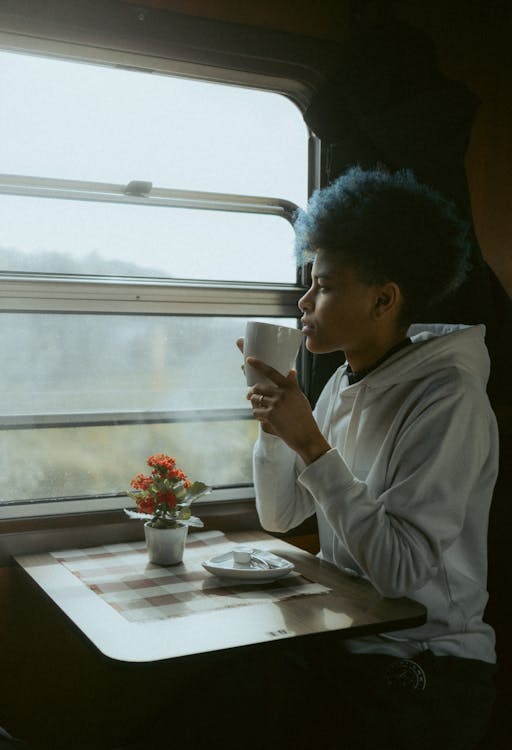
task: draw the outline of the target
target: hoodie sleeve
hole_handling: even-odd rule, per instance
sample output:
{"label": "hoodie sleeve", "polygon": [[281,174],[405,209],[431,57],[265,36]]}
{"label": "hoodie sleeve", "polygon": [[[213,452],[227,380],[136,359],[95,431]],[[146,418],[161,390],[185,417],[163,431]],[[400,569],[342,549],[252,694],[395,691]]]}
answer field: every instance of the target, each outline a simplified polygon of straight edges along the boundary
{"label": "hoodie sleeve", "polygon": [[486,523],[490,496],[497,469],[497,443],[495,421],[485,396],[459,384],[457,388],[413,409],[398,435],[387,469],[386,487],[379,496],[372,495],[366,484],[355,477],[337,449],[333,449],[305,468],[298,477],[299,484],[308,491],[321,508],[331,528],[375,587],[385,596],[400,597],[421,588],[436,572],[439,567],[443,551],[456,539],[466,521],[468,506],[472,504],[481,523]]}
{"label": "hoodie sleeve", "polygon": [[309,490],[296,481],[305,466],[299,457],[279,438],[261,431],[254,452],[254,480],[256,496],[256,508],[262,525],[267,531],[285,532],[301,523],[315,513],[315,505]]}
{"label": "hoodie sleeve", "polygon": [[[284,532],[298,525],[315,513],[316,507],[313,497],[308,488],[297,481],[305,467],[304,462],[278,437],[266,433],[260,430],[253,456],[253,469],[257,512],[263,527],[269,531]],[[320,426],[324,423],[329,407],[332,392],[339,376],[335,373],[323,389],[314,411],[315,419]]]}

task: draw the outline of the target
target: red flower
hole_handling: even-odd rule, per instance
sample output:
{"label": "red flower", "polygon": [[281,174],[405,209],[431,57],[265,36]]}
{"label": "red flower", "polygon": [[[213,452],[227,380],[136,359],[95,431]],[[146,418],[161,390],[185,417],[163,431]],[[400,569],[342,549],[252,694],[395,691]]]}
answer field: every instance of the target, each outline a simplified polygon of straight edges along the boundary
{"label": "red flower", "polygon": [[187,487],[191,485],[182,469],[175,469],[169,472],[169,478],[175,479],[176,481],[183,482],[185,487]]}
{"label": "red flower", "polygon": [[157,496],[157,501],[160,505],[164,503],[171,508],[175,507],[177,502],[177,498],[173,492],[159,492]]}
{"label": "red flower", "polygon": [[181,482],[183,483],[185,488],[191,487],[191,485],[182,469],[176,467],[176,463],[175,459],[162,453],[158,453],[149,457],[147,461],[148,465],[153,468],[152,475],[153,478],[160,477],[164,479],[169,479]]}
{"label": "red flower", "polygon": [[139,473],[136,477],[132,479],[130,483],[133,488],[139,490],[146,491],[151,485],[153,481],[153,477],[149,476]]}
{"label": "red flower", "polygon": [[162,453],[158,453],[148,458],[147,463],[150,467],[153,467],[153,474],[164,476],[162,477],[170,476],[176,465],[175,459]]}
{"label": "red flower", "polygon": [[[184,493],[182,489],[188,490],[192,485],[182,469],[176,466],[176,459],[163,453],[157,453],[147,458],[147,464],[152,470],[150,475],[139,473],[129,482],[136,492],[128,494],[135,499],[139,512],[153,516],[153,520],[174,521],[183,517],[184,510],[193,499],[184,500]],[[179,501],[176,492],[181,499]]]}
{"label": "red flower", "polygon": [[142,496],[136,498],[136,503],[138,508],[140,512],[150,514],[154,514],[156,505],[153,497],[149,496]]}

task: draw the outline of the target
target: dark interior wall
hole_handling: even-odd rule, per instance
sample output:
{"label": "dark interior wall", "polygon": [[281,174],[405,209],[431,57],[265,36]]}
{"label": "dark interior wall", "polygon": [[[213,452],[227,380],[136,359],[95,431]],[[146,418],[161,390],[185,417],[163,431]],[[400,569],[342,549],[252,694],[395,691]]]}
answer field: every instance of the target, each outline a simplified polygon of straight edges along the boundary
{"label": "dark interior wall", "polygon": [[349,0],[325,0],[315,3],[310,0],[253,0],[249,2],[240,2],[240,0],[142,0],[123,0],[123,2],[139,7],[152,7],[192,16],[207,18],[252,26],[332,39],[340,39],[348,31],[353,3]]}
{"label": "dark interior wall", "polygon": [[470,91],[474,92],[480,101],[474,120],[466,161],[466,168],[471,197],[475,230],[484,255],[508,292],[512,296],[512,98],[512,46],[510,42],[512,27],[512,4],[507,0],[457,0],[425,3],[420,0],[401,0],[397,5],[398,15],[406,22],[425,32],[434,42],[439,67],[448,77],[463,81]]}

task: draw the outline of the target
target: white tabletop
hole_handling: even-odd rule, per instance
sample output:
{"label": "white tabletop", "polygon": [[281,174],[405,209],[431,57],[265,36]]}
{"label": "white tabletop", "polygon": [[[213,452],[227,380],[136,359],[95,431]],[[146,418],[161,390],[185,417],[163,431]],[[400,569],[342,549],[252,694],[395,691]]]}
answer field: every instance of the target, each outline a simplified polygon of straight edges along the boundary
{"label": "white tabletop", "polygon": [[[163,568],[148,565],[142,544],[116,545],[84,550],[72,550],[16,557],[16,561],[99,650],[107,657],[126,662],[150,662],[317,633],[336,632],[343,638],[413,627],[425,622],[426,610],[419,604],[406,599],[385,599],[366,581],[343,574],[333,566],[300,549],[261,532],[225,533],[210,531],[189,535],[190,548],[186,547],[183,566]],[[262,550],[269,551],[294,563],[295,571],[275,584],[245,583],[240,587],[237,581],[219,580],[203,570],[199,562],[230,549],[236,544],[248,542]],[[154,596],[153,600],[164,604],[153,609],[144,598],[143,606],[147,609],[124,610],[119,604],[131,596],[129,590],[112,595],[97,593],[103,589],[87,580],[86,568],[97,574],[100,564],[108,566],[109,584],[103,586],[107,591],[125,587],[123,580],[133,585],[137,596],[144,597],[146,592],[140,586],[152,587],[161,580],[167,591],[184,590],[185,583],[176,584],[174,576],[183,571],[198,582],[189,606],[167,605],[168,599],[179,600],[180,596]],[[151,574],[151,582],[128,580],[122,567],[114,564],[119,559],[116,555],[128,552],[135,558],[139,567]],[[71,563],[75,556],[92,561],[82,570],[75,569]]]}

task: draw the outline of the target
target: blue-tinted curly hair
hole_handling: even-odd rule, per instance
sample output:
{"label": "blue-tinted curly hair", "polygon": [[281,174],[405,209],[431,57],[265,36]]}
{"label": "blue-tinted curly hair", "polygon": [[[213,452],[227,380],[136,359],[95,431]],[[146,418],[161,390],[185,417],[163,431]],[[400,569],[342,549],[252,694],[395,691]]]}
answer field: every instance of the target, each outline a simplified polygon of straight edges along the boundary
{"label": "blue-tinted curly hair", "polygon": [[391,173],[383,169],[364,170],[355,166],[327,187],[313,193],[306,211],[299,211],[295,221],[297,259],[300,264],[312,260],[317,249],[336,253],[341,261],[352,267],[363,282],[371,284],[393,281],[400,287],[404,300],[400,322],[404,325],[421,321],[428,310],[455,291],[464,280],[470,268],[471,244],[468,224],[458,218],[454,205],[428,186],[419,184],[410,170]]}

